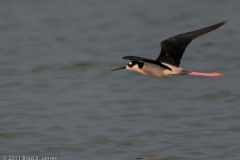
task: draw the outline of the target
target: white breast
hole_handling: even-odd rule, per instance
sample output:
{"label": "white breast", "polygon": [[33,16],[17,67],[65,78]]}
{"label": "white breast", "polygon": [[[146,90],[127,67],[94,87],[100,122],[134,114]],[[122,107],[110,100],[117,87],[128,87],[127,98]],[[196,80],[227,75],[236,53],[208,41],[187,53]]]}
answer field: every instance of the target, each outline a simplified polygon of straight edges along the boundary
{"label": "white breast", "polygon": [[145,75],[157,78],[165,78],[166,76],[164,73],[165,70],[167,70],[157,65],[149,63],[143,63],[145,64],[142,69],[138,69],[141,71],[139,72]]}

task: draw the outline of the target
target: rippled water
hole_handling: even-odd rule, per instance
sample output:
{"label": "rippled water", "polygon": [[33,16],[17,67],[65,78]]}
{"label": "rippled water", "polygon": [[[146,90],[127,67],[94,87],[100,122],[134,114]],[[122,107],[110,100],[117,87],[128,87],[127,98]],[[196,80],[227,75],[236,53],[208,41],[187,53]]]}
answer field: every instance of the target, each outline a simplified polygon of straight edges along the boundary
{"label": "rippled water", "polygon": [[[0,4],[0,105],[0,156],[53,156],[59,159],[96,159],[103,160],[107,159],[180,160],[222,159],[237,160],[240,156],[240,70],[240,33],[239,8],[240,2],[236,0],[211,0],[198,2],[189,0],[173,1],[146,1],[140,0],[124,1],[34,1],[24,0],[15,2],[3,0]],[[223,78],[192,77],[188,76],[169,79],[156,79],[147,77],[128,71],[109,72],[112,68],[124,66],[127,62],[120,58],[127,55],[135,55],[155,59],[158,55],[160,48],[159,43],[166,38],[182,33],[217,23],[228,19],[227,24],[217,30],[199,38],[191,43],[184,54],[181,67],[192,70],[211,72],[215,71],[225,74]]]}

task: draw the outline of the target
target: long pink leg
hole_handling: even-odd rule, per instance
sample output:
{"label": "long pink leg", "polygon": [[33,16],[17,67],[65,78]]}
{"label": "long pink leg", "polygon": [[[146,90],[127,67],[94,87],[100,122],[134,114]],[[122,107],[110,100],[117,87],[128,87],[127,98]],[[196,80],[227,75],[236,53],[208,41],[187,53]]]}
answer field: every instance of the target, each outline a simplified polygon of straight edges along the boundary
{"label": "long pink leg", "polygon": [[219,73],[208,73],[194,72],[192,71],[188,73],[188,75],[201,76],[215,77],[223,77],[223,75]]}

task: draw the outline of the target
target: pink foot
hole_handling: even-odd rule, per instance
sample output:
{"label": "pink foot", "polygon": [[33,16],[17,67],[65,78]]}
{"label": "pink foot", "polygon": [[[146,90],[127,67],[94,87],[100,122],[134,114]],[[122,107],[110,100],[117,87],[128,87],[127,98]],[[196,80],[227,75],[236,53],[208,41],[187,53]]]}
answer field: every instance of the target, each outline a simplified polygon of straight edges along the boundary
{"label": "pink foot", "polygon": [[225,75],[218,73],[212,73],[212,77],[223,77]]}

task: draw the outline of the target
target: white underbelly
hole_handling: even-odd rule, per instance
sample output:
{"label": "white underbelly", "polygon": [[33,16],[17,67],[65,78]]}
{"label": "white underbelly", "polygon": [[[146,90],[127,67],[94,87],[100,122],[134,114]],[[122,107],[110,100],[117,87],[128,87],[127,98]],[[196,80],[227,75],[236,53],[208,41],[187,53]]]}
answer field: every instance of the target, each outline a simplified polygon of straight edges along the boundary
{"label": "white underbelly", "polygon": [[160,66],[154,64],[146,63],[145,64],[142,69],[139,69],[139,72],[145,75],[157,78],[168,78],[176,76],[180,76],[179,75],[168,69],[163,68]]}
{"label": "white underbelly", "polygon": [[162,63],[163,64],[172,69],[171,70],[163,68],[160,66],[155,64],[144,62],[144,66],[141,68],[138,67],[138,65],[136,65],[131,68],[127,68],[127,69],[138,72],[147,76],[158,78],[167,78],[174,77],[182,75],[187,74],[187,72],[183,72],[184,70],[182,68],[173,66],[168,64]]}

